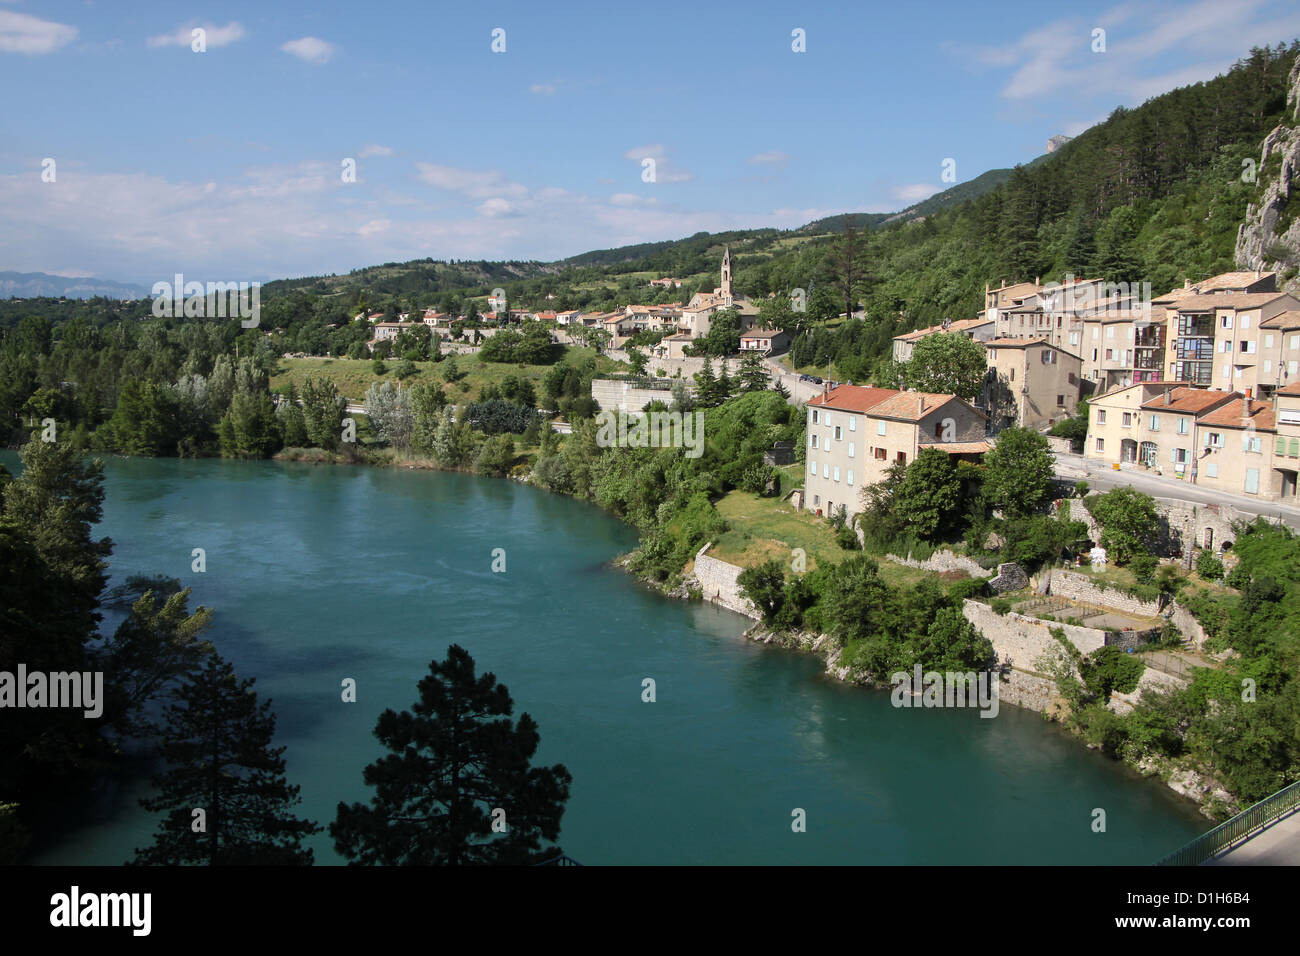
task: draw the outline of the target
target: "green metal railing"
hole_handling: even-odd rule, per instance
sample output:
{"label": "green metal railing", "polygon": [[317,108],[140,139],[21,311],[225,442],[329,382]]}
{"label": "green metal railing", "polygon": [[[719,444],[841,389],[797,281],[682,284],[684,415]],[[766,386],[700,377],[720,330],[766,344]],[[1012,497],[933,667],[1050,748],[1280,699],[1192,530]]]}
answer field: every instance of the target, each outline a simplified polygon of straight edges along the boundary
{"label": "green metal railing", "polygon": [[1300,805],[1300,782],[1296,782],[1269,796],[1204,834],[1159,861],[1156,866],[1196,866],[1294,809]]}

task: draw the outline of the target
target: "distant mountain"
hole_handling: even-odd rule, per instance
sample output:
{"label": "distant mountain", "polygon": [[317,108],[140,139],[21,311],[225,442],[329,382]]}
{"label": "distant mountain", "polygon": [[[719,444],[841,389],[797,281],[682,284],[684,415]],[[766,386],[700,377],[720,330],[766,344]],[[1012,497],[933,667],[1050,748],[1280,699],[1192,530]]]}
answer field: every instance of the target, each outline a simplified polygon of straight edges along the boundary
{"label": "distant mountain", "polygon": [[33,273],[22,273],[11,271],[0,271],[0,298],[30,298],[41,297],[86,299],[100,296],[115,299],[136,299],[149,296],[150,291],[142,286],[109,280],[86,277],[64,277],[37,272]]}

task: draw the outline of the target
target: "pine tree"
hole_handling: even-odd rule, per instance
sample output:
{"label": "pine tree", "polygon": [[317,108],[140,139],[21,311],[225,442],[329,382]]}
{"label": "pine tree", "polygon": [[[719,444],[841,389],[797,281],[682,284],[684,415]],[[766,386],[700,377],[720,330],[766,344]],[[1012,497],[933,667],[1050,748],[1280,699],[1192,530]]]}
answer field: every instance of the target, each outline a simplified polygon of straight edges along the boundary
{"label": "pine tree", "polygon": [[140,801],[145,810],[166,814],[151,846],[137,849],[132,863],[151,865],[310,865],[313,861],[313,850],[300,846],[303,839],[323,829],[313,822],[295,817],[290,810],[300,802],[298,787],[285,782],[283,748],[271,747],[276,720],[269,700],[259,703],[252,679],[239,680],[230,664],[214,653],[207,656],[201,669],[188,678],[176,693],[179,703],[168,706],[161,755],[169,768],[154,779],[157,795]]}
{"label": "pine tree", "polygon": [[365,767],[364,782],[377,789],[369,805],[339,803],[337,820],[329,827],[337,850],[356,864],[413,865],[522,864],[540,862],[560,854],[559,847],[542,848],[542,843],[556,840],[572,777],[562,765],[539,768],[530,765],[540,740],[535,722],[525,712],[516,723],[509,720],[514,706],[507,690],[490,672],[476,677],[473,658],[460,646],[450,645],[446,660],[430,662],[429,675],[419,682],[419,699],[410,712],[383,711],[374,734],[392,753]]}
{"label": "pine tree", "polygon": [[764,366],[761,356],[755,353],[744,355],[737,378],[742,392],[766,390],[769,386],[770,374]]}
{"label": "pine tree", "polygon": [[698,404],[703,407],[711,407],[719,403],[715,400],[718,392],[717,379],[714,373],[710,357],[706,356],[701,371],[693,375],[696,385],[696,396]]}

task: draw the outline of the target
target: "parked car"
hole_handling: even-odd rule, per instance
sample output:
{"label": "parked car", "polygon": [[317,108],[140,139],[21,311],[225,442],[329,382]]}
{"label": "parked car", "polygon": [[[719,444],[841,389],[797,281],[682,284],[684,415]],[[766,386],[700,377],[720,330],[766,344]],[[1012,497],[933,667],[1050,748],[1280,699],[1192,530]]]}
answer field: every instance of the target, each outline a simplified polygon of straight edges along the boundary
{"label": "parked car", "polygon": [[823,385],[823,380],[821,377],[813,376],[811,378],[812,383],[818,385]]}
{"label": "parked car", "polygon": [[813,380],[812,376],[805,374],[800,374],[798,380],[801,382],[812,382]]}

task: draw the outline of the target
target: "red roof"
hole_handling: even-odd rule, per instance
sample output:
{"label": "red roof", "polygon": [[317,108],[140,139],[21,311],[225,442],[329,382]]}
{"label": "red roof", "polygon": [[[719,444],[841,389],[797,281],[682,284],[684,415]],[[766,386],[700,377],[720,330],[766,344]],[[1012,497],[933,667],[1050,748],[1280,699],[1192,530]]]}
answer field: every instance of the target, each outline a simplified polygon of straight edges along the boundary
{"label": "red roof", "polygon": [[864,412],[885,401],[899,394],[898,390],[881,388],[870,386],[858,386],[840,385],[826,393],[818,396],[808,402],[808,406],[817,406],[846,411]]}

